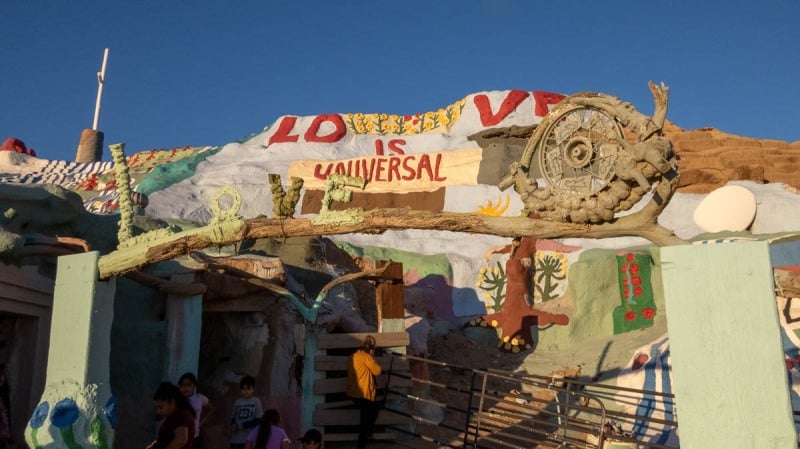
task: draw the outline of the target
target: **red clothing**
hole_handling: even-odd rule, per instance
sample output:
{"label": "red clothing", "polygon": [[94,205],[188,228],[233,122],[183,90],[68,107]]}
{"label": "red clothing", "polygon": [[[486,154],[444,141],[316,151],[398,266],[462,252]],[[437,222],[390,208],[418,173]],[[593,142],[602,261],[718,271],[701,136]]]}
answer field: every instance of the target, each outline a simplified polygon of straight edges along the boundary
{"label": "red clothing", "polygon": [[348,372],[347,395],[352,398],[360,399],[362,398],[374,401],[376,396],[375,377],[381,374],[381,368],[372,356],[359,348],[353,355],[348,366]]}
{"label": "red clothing", "polygon": [[159,430],[156,443],[153,449],[163,449],[171,442],[174,437],[175,430],[180,427],[187,427],[188,431],[187,436],[189,441],[180,449],[192,449],[192,445],[194,433],[195,420],[191,413],[187,410],[180,408],[176,408],[174,412],[169,415],[164,421]]}

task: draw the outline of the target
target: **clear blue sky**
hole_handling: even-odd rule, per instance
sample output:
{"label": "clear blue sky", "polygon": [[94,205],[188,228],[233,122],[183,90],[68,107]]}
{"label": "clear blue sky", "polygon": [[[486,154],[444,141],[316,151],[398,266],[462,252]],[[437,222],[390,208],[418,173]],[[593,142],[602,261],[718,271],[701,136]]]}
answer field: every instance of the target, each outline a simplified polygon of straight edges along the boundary
{"label": "clear blue sky", "polygon": [[45,158],[72,160],[82,128],[91,128],[103,48],[111,48],[100,120],[106,144],[125,142],[128,154],[146,149],[225,144],[260,131],[283,114],[309,115],[325,113],[378,112],[405,114],[440,108],[476,91],[505,89],[544,90],[568,94],[580,91],[596,91],[616,95],[649,114],[653,110],[647,80],[665,81],[672,91],[668,118],[683,128],[715,127],[737,135],[793,141],[800,140],[800,4],[798,0],[737,1],[546,1],[524,0],[445,1],[149,1],[59,1],[3,0],[0,4],[2,23],[0,45],[0,140],[15,135]]}

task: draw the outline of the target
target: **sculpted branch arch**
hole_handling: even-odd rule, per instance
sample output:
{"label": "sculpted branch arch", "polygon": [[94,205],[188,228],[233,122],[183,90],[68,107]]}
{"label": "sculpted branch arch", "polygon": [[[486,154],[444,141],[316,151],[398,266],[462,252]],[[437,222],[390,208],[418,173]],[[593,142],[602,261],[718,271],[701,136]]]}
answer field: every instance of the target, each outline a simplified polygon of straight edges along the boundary
{"label": "sculpted branch arch", "polygon": [[[501,217],[467,213],[435,212],[400,209],[351,210],[339,212],[326,211],[315,219],[292,218],[283,201],[280,217],[244,219],[233,215],[215,219],[207,227],[176,233],[161,230],[128,239],[115,251],[101,257],[99,265],[101,279],[124,274],[147,264],[175,258],[209,247],[231,245],[246,239],[367,233],[407,229],[442,230],[509,237],[560,238],[570,237],[595,238],[638,236],[662,246],[685,242],[657,223],[657,218],[674,193],[677,179],[676,162],[670,143],[661,133],[667,109],[668,88],[650,83],[655,103],[655,111],[651,118],[639,113],[631,104],[603,94],[579,94],[567,97],[548,114],[529,141],[521,161],[510,165],[508,176],[499,184],[501,188],[514,187],[524,203],[523,216]],[[627,210],[651,193],[653,198],[638,211],[622,217],[619,213]],[[329,189],[356,186],[363,188],[357,180],[350,182],[329,183]],[[283,192],[275,175],[269,175],[274,192]],[[534,169],[538,160],[538,174]]]}

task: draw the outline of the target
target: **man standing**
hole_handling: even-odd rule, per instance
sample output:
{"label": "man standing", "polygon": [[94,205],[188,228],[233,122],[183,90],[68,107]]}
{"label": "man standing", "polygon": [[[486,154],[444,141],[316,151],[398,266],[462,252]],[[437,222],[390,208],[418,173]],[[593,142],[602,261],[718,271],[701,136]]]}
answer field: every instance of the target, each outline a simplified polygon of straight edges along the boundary
{"label": "man standing", "polygon": [[360,423],[357,449],[365,449],[366,439],[372,437],[373,429],[381,405],[375,401],[376,393],[375,377],[381,374],[381,368],[374,358],[374,350],[377,342],[372,335],[368,335],[359,349],[351,356],[348,366],[347,396],[353,399],[360,412]]}

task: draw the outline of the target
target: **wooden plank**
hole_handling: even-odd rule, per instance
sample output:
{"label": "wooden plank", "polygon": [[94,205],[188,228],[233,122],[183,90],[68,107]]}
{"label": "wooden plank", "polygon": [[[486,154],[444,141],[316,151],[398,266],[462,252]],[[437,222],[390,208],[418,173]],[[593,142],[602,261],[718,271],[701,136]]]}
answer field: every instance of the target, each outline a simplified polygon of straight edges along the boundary
{"label": "wooden plank", "polygon": [[[346,390],[347,380],[346,376],[341,378],[325,379],[314,380],[314,394],[319,395],[337,393],[344,393]],[[390,386],[394,388],[401,388],[410,387],[414,381],[410,379],[403,378],[392,376]],[[387,383],[388,375],[378,376],[377,385],[378,388],[385,388]]]}
{"label": "wooden plank", "polygon": [[372,335],[376,340],[376,346],[380,348],[386,347],[407,346],[410,341],[409,336],[407,332],[391,332],[387,333],[348,333],[326,334],[318,336],[318,349],[358,348],[362,345],[364,340],[367,335]]}
{"label": "wooden plank", "polygon": [[796,433],[792,417],[791,398],[774,289],[769,250],[767,242],[737,242],[733,243],[661,247],[660,256],[669,334],[670,360],[674,382],[675,402],[679,405],[681,447],[742,449],[755,447],[776,449],[797,447]]}
{"label": "wooden plank", "polygon": [[[315,369],[318,371],[346,371],[350,356],[334,356],[324,355],[315,357]],[[392,372],[410,372],[409,360],[402,358],[395,358],[392,364],[392,355],[384,355],[382,356],[375,356],[376,360],[384,371],[388,372],[391,363]]]}
{"label": "wooden plank", "polygon": [[[357,441],[358,437],[358,433],[327,433],[323,435],[323,440],[327,442],[336,442],[353,441]],[[397,434],[390,432],[376,432],[372,434],[374,440],[381,440],[385,441],[397,439]]]}
{"label": "wooden plank", "polygon": [[348,407],[352,407],[354,403],[351,399],[341,401],[318,403],[316,407],[317,410],[324,409],[334,409]]}
{"label": "wooden plank", "polygon": [[388,264],[390,265],[381,277],[392,282],[380,282],[376,287],[376,302],[381,311],[380,315],[381,319],[404,319],[405,313],[403,275],[403,264],[396,262],[382,260],[377,262],[377,267],[382,268]]}
{"label": "wooden plank", "polygon": [[[358,426],[360,421],[359,411],[353,407],[353,409],[319,410],[315,410],[313,420],[315,426]],[[392,425],[405,424],[411,421],[409,417],[383,409],[379,413],[377,418],[376,425]]]}

